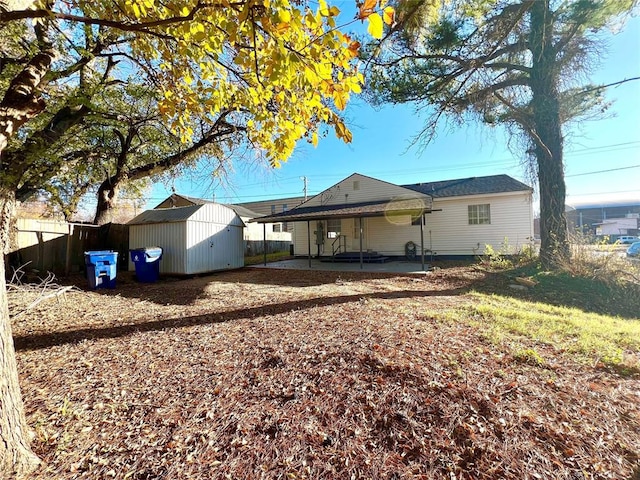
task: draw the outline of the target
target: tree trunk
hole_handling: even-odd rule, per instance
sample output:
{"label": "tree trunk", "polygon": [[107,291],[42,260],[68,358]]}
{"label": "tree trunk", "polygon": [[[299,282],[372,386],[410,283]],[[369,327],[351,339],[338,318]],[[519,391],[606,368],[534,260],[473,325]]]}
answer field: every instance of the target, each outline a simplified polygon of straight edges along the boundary
{"label": "tree trunk", "polygon": [[31,450],[29,444],[29,429],[26,422],[23,404],[19,386],[17,366],[9,316],[5,275],[4,256],[8,252],[15,204],[15,199],[13,191],[0,187],[0,244],[2,255],[0,263],[0,477],[5,479],[18,478],[24,478],[38,466],[39,460]]}
{"label": "tree trunk", "polygon": [[98,190],[96,212],[94,219],[94,223],[97,225],[103,225],[111,222],[113,218],[113,212],[116,207],[117,196],[120,185],[120,181],[115,181],[113,176],[112,178],[105,180],[100,186]]}
{"label": "tree trunk", "polygon": [[570,255],[565,210],[566,187],[564,177],[563,152],[563,141],[560,114],[556,52],[553,43],[553,19],[548,0],[532,1],[531,11],[531,30],[530,39],[532,58],[531,78],[532,98],[531,104],[533,112],[534,124],[533,140],[538,169],[540,204],[540,223],[541,245],[540,257],[543,267],[548,268],[558,267],[568,260]]}

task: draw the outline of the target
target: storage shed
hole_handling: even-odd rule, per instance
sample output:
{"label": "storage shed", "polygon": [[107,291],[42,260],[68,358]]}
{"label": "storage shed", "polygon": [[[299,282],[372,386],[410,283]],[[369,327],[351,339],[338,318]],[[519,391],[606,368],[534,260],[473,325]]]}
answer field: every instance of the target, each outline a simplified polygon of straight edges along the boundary
{"label": "storage shed", "polygon": [[[129,249],[158,246],[163,248],[163,257],[160,263],[160,274],[196,274],[244,267],[243,235],[244,223],[234,210],[222,204],[211,203],[182,207],[147,210],[129,222]],[[134,270],[134,265],[130,261],[128,270]]]}

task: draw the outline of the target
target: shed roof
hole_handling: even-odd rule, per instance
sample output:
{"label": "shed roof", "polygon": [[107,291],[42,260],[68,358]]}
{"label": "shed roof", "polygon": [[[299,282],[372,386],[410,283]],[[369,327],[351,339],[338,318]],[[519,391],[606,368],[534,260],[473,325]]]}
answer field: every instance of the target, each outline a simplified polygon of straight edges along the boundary
{"label": "shed roof", "polygon": [[477,177],[431,182],[427,182],[405,185],[401,185],[405,188],[421,193],[430,195],[436,198],[452,197],[474,195],[526,191],[532,191],[531,187],[505,174],[491,176]]}
{"label": "shed roof", "polygon": [[[216,204],[216,201],[173,193],[173,194],[159,204],[161,205],[169,200],[180,198],[196,206],[211,204]],[[234,210],[235,213],[241,217],[246,218],[255,218],[262,215],[240,205],[226,204],[220,203],[223,205]],[[157,210],[163,209],[159,206],[153,208]],[[171,208],[181,208],[183,207],[169,207]],[[170,208],[168,207],[162,207],[165,208]]]}
{"label": "shed roof", "polygon": [[156,223],[169,223],[186,221],[204,206],[202,205],[195,205],[191,206],[146,210],[128,222],[128,225],[153,224]]}

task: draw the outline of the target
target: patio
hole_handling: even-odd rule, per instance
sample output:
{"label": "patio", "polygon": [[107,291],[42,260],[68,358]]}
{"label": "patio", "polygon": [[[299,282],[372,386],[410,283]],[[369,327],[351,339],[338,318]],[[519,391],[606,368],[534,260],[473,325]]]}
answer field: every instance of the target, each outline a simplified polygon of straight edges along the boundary
{"label": "patio", "polygon": [[347,263],[343,262],[338,263],[326,262],[322,262],[316,259],[300,258],[271,262],[266,264],[262,263],[250,266],[252,268],[286,269],[291,270],[337,271],[366,272],[406,273],[411,274],[424,274],[429,273],[430,265],[425,262],[425,270],[423,270],[421,261],[394,260],[382,263],[363,263],[362,265],[358,262]]}

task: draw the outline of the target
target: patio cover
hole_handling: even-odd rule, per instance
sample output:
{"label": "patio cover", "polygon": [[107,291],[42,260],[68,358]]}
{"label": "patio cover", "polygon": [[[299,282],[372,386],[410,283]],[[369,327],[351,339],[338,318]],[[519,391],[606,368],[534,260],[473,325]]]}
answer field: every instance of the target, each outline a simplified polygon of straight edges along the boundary
{"label": "patio cover", "polygon": [[[416,197],[373,201],[357,203],[348,203],[335,205],[303,206],[296,207],[288,211],[252,219],[250,222],[263,223],[265,232],[264,236],[266,245],[266,223],[289,222],[307,222],[308,249],[309,266],[311,266],[311,241],[310,222],[316,220],[323,220],[333,218],[360,218],[360,264],[363,269],[362,228],[362,218],[371,217],[406,215],[410,215],[414,218],[424,218],[424,215],[438,210],[432,210],[432,196],[425,195],[421,197]],[[423,234],[424,222],[420,222],[422,263],[424,271],[424,238]],[[266,265],[266,247],[264,260]]]}
{"label": "patio cover", "polygon": [[304,221],[319,220],[331,218],[349,218],[403,215],[411,215],[415,218],[432,211],[432,197],[417,197],[404,199],[382,200],[358,203],[352,203],[333,205],[326,205],[303,207],[305,206],[296,207],[288,211],[252,219],[251,222],[264,223],[269,223],[291,221]]}

